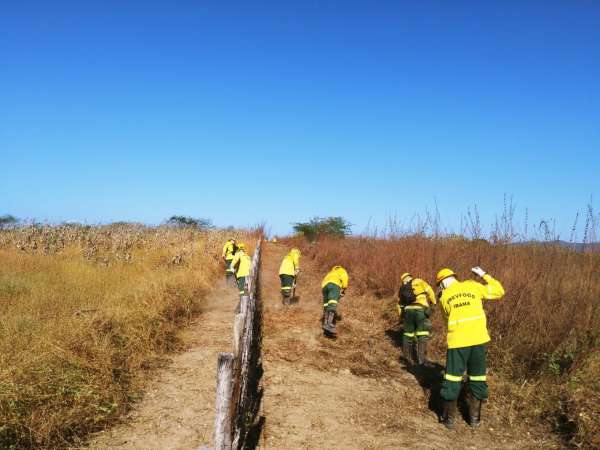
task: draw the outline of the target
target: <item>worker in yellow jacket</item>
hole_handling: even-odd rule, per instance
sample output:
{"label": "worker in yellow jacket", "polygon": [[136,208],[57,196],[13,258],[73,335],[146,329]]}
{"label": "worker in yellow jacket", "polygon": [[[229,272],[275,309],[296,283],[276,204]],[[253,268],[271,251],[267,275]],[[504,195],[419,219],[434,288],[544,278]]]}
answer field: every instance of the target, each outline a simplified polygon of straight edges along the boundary
{"label": "worker in yellow jacket", "polygon": [[349,283],[349,277],[347,272],[342,266],[334,266],[322,281],[322,285],[323,305],[324,309],[322,319],[322,326],[325,336],[335,338],[337,334],[335,323],[340,318],[337,314],[337,306],[340,300],[344,295]]}
{"label": "worker in yellow jacket", "polygon": [[290,304],[293,297],[293,291],[294,291],[298,275],[300,271],[300,260],[301,252],[296,248],[292,248],[290,252],[284,257],[280,266],[279,274],[281,285],[281,291],[283,304],[286,305]]}
{"label": "worker in yellow jacket", "polygon": [[431,325],[429,318],[431,312],[430,304],[436,304],[436,299],[434,291],[428,283],[419,278],[415,278],[408,272],[401,275],[401,285],[398,295],[398,311],[403,321],[403,352],[406,359],[411,363],[417,362],[420,366],[428,364],[427,355],[427,343],[430,335]]}
{"label": "worker in yellow jacket", "polygon": [[231,267],[234,269],[236,278],[240,297],[246,295],[246,279],[250,274],[250,270],[252,262],[250,256],[247,255],[245,251],[245,244],[239,242],[237,251],[234,256],[231,262]]}
{"label": "worker in yellow jacket", "polygon": [[445,268],[438,272],[436,281],[441,290],[440,306],[448,322],[446,368],[441,393],[444,403],[442,418],[444,425],[448,428],[453,428],[456,414],[456,404],[465,370],[469,378],[469,391],[468,398],[470,425],[475,428],[480,425],[482,402],[488,398],[488,388],[486,380],[486,344],[490,341],[485,312],[483,308],[483,300],[499,300],[506,294],[500,282],[492,277],[479,267],[473,267],[472,272],[483,279],[486,285],[473,280],[459,281],[452,270]]}
{"label": "worker in yellow jacket", "polygon": [[222,257],[225,263],[226,276],[228,279],[234,276],[234,270],[231,265],[231,261],[232,261],[237,250],[236,240],[233,238],[231,238],[224,244],[222,252]]}

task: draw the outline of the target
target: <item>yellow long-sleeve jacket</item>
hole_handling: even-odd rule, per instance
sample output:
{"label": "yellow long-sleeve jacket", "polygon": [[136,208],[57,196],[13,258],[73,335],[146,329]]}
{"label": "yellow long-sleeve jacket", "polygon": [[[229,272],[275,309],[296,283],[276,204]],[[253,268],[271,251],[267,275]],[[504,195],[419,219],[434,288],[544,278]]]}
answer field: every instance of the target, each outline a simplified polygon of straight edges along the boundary
{"label": "yellow long-sleeve jacket", "polygon": [[349,281],[349,277],[345,269],[339,266],[336,266],[326,275],[322,281],[322,287],[325,287],[327,284],[332,283],[338,286],[342,289],[347,289]]}
{"label": "yellow long-sleeve jacket", "polygon": [[284,257],[280,266],[279,273],[281,275],[288,275],[295,276],[298,270],[300,270],[300,257],[298,253],[294,252],[290,252]]}
{"label": "yellow long-sleeve jacket", "polygon": [[229,240],[223,245],[222,257],[229,261],[233,259],[234,257],[234,245],[233,241]]}
{"label": "yellow long-sleeve jacket", "polygon": [[231,265],[236,271],[236,278],[240,278],[243,277],[250,275],[251,262],[252,264],[251,258],[246,254],[244,250],[238,250],[234,256],[232,260]]}
{"label": "yellow long-sleeve jacket", "polygon": [[460,348],[487,343],[491,340],[487,328],[487,321],[483,305],[483,300],[500,300],[506,292],[500,282],[486,273],[483,277],[487,284],[485,285],[472,280],[456,281],[443,291],[440,300],[440,305],[448,321],[448,332],[447,336],[448,348]]}

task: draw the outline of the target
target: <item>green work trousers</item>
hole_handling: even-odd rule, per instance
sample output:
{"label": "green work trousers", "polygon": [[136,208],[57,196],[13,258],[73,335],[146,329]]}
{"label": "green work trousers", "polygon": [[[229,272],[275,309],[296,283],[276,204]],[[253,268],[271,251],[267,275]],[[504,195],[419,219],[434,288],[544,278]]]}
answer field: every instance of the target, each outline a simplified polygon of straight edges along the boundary
{"label": "green work trousers", "polygon": [[239,294],[240,296],[244,296],[246,293],[245,287],[246,281],[246,277],[244,276],[237,278],[237,285],[239,290]]}
{"label": "green work trousers", "polygon": [[336,311],[338,303],[341,297],[341,290],[339,286],[333,283],[328,283],[322,288],[323,302],[323,306],[325,310],[330,311]]}
{"label": "green work trousers", "polygon": [[488,388],[486,380],[486,344],[482,344],[473,346],[448,349],[446,357],[446,371],[443,382],[441,392],[442,398],[449,401],[454,400],[458,398],[464,373],[466,372],[469,378],[469,389],[476,398],[480,400],[488,398]]}
{"label": "green work trousers", "polygon": [[295,277],[292,275],[280,274],[281,288],[282,295],[287,296],[285,297],[290,296]]}
{"label": "green work trousers", "polygon": [[429,338],[430,332],[430,323],[426,314],[425,308],[420,306],[408,305],[403,309],[403,331],[404,339],[413,340],[423,340]]}
{"label": "green work trousers", "polygon": [[225,270],[227,275],[233,275],[234,271],[234,269],[235,268],[231,267],[231,261],[232,263],[233,259],[226,259],[225,262]]}

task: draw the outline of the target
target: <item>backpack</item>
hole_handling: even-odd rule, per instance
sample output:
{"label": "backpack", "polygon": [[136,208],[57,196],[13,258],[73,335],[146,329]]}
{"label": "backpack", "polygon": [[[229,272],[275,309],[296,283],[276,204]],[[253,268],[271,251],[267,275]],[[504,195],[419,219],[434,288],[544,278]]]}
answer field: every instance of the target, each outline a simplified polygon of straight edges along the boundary
{"label": "backpack", "polygon": [[400,304],[402,306],[406,306],[416,301],[416,296],[413,289],[412,284],[413,279],[407,283],[402,285],[399,290]]}

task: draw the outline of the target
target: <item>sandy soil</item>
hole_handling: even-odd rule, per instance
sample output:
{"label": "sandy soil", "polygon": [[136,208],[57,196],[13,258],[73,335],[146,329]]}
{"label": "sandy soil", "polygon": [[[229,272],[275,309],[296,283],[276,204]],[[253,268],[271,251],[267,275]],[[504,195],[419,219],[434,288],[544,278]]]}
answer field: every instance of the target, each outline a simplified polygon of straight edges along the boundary
{"label": "sandy soil", "polygon": [[226,287],[224,282],[207,298],[203,308],[203,312],[193,324],[182,334],[187,350],[172,357],[172,362],[163,370],[158,373],[156,379],[151,382],[142,400],[122,424],[94,437],[89,447],[97,449],[197,449],[204,445],[212,444],[214,425],[214,415],[217,357],[219,352],[231,351],[233,317],[238,298],[236,289],[232,286]]}

